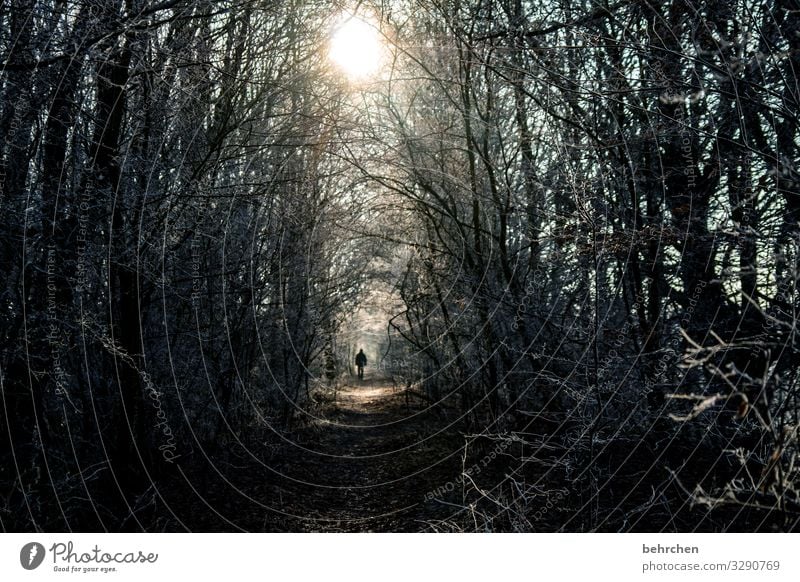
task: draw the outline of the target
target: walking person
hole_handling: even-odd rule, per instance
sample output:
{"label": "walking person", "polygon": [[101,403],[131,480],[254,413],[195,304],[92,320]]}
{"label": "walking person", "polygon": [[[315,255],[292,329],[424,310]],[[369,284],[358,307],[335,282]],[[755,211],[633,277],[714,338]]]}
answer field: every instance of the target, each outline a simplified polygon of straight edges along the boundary
{"label": "walking person", "polygon": [[366,356],[361,348],[355,358],[355,363],[357,367],[358,375],[358,380],[363,380],[364,374],[364,368],[367,364],[367,360]]}

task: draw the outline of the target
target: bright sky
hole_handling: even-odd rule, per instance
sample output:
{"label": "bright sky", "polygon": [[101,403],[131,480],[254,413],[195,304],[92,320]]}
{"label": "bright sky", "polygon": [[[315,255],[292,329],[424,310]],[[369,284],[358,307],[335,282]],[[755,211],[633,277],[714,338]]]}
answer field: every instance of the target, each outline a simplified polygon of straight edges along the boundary
{"label": "bright sky", "polygon": [[366,17],[360,17],[347,13],[343,13],[333,31],[329,47],[329,57],[334,64],[341,69],[350,80],[356,81],[365,79],[377,73],[383,64],[385,52],[385,46],[381,39],[377,23]]}

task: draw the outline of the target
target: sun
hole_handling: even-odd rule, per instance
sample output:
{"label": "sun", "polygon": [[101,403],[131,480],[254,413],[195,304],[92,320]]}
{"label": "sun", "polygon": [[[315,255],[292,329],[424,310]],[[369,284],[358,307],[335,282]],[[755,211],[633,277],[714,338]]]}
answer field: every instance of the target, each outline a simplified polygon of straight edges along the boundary
{"label": "sun", "polygon": [[334,27],[329,46],[329,59],[346,75],[352,80],[363,80],[376,74],[381,68],[384,55],[384,49],[377,23],[368,19],[356,16],[345,12],[340,18],[339,23]]}

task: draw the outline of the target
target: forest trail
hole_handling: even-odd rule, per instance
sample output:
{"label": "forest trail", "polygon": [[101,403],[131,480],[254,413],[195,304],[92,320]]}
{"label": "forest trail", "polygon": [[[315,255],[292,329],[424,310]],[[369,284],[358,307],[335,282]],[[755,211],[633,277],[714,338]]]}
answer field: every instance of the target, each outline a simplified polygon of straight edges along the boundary
{"label": "forest trail", "polygon": [[419,531],[452,514],[454,508],[425,497],[427,493],[453,480],[461,471],[461,439],[445,429],[448,421],[388,379],[366,379],[362,381],[352,379],[323,402],[317,417],[293,433],[293,443],[286,443],[277,457],[282,460],[274,468],[284,475],[279,493],[281,510],[291,515],[289,527],[295,531]]}

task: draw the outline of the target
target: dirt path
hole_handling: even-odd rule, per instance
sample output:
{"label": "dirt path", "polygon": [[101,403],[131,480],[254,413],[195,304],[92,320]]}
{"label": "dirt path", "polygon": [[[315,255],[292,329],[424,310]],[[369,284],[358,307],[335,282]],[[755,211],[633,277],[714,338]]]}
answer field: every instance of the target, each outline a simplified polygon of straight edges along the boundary
{"label": "dirt path", "polygon": [[429,525],[447,517],[453,509],[426,497],[427,493],[453,480],[460,472],[461,461],[458,452],[461,442],[452,430],[439,432],[448,425],[443,416],[427,409],[420,400],[407,398],[405,392],[387,380],[367,380],[339,388],[335,398],[324,403],[317,418],[294,433],[294,443],[284,445],[274,468],[285,476],[277,493],[280,497],[280,509],[296,517],[286,517],[288,529],[295,531],[419,531],[428,529]]}

